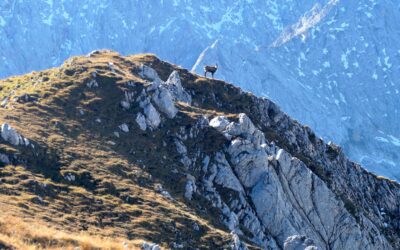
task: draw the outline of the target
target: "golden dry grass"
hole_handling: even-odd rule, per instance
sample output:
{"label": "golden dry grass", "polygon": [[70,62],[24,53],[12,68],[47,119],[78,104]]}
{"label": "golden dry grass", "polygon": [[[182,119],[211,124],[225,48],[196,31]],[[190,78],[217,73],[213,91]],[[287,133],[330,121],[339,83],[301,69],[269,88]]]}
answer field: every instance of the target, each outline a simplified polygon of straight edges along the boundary
{"label": "golden dry grass", "polygon": [[98,250],[102,249],[113,250],[139,249],[140,240],[130,241],[120,238],[102,238],[85,233],[72,233],[59,230],[43,225],[41,221],[35,220],[24,221],[20,218],[3,214],[0,218],[0,248],[22,250],[55,250],[59,249],[68,250],[74,250],[78,249],[85,250]]}

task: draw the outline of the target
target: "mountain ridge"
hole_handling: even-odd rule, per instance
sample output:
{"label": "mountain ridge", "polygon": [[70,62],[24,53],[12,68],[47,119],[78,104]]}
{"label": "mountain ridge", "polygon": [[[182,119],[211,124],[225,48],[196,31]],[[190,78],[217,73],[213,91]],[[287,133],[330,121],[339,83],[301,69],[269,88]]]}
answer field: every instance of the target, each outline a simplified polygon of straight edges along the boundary
{"label": "mountain ridge", "polygon": [[[372,1],[336,1],[322,0],[308,1],[278,0],[258,1],[231,1],[203,2],[172,0],[161,0],[149,2],[134,0],[116,4],[109,0],[83,1],[25,1],[7,0],[0,3],[0,59],[0,77],[59,65],[70,56],[84,54],[98,48],[109,48],[127,54],[150,52],[186,68],[192,68],[204,50],[209,47],[203,55],[202,63],[213,65],[218,62],[220,66],[219,77],[227,81],[236,83],[244,89],[264,96],[275,101],[291,116],[308,125],[326,140],[341,145],[349,157],[376,173],[399,181],[399,156],[400,136],[397,128],[399,113],[400,88],[397,79],[400,64],[397,25],[400,21],[397,13],[399,2],[392,0],[382,2]],[[312,21],[318,5],[332,7],[320,22],[310,27],[306,32],[278,48],[269,47],[284,30],[303,19]],[[219,42],[214,47],[210,47],[218,38]],[[77,12],[76,6],[83,6]],[[203,69],[197,67],[198,73]]]}
{"label": "mountain ridge", "polygon": [[[1,107],[0,119],[2,126],[0,144],[0,159],[6,167],[1,168],[2,190],[8,190],[1,199],[20,213],[46,220],[65,229],[76,230],[69,220],[77,222],[82,229],[96,234],[115,235],[133,240],[139,238],[148,240],[170,248],[233,248],[293,249],[299,246],[327,249],[352,249],[356,246],[363,249],[396,249],[399,245],[400,218],[398,217],[400,186],[397,182],[379,178],[348,159],[337,145],[324,143],[311,129],[290,118],[273,101],[255,96],[223,81],[204,78],[175,65],[162,61],[153,55],[137,55],[125,57],[110,51],[94,51],[88,55],[69,59],[61,67],[1,81],[0,96],[6,98]],[[10,201],[11,197],[20,203],[29,204],[21,208]],[[63,216],[58,218],[45,213],[44,209]],[[29,194],[28,200],[20,198],[15,194]],[[27,206],[34,210],[36,214],[29,212]],[[23,165],[23,171],[15,166]]]}

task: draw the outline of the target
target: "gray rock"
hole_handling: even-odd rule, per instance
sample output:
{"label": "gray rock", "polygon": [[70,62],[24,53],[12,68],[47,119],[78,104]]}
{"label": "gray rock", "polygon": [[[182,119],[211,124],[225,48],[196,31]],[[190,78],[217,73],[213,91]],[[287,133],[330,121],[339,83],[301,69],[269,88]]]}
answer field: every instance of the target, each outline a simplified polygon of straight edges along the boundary
{"label": "gray rock", "polygon": [[160,246],[158,244],[147,242],[143,242],[141,245],[141,249],[144,250],[161,250]]}
{"label": "gray rock", "polygon": [[30,143],[27,141],[25,141],[22,136],[13,129],[9,124],[5,123],[1,125],[1,137],[7,142],[15,146],[17,146],[21,144],[24,146],[26,142]]}
{"label": "gray rock", "polygon": [[304,236],[295,235],[287,238],[284,243],[284,250],[317,250],[319,249],[315,246],[313,241]]}
{"label": "gray rock", "polygon": [[144,106],[144,114],[146,118],[146,124],[149,126],[154,129],[158,127],[159,126],[161,122],[160,115],[158,112],[151,103],[148,103],[148,104]]}
{"label": "gray rock", "polygon": [[248,250],[247,246],[242,242],[237,234],[232,232],[231,234],[232,238],[231,249],[234,250]]}
{"label": "gray rock", "polygon": [[184,196],[187,200],[191,200],[193,195],[197,190],[196,181],[194,176],[188,174],[186,179],[185,191]]}
{"label": "gray rock", "polygon": [[210,120],[209,125],[214,128],[221,132],[228,126],[229,122],[225,116],[218,116]]}
{"label": "gray rock", "polygon": [[145,131],[147,129],[147,125],[145,116],[143,114],[139,112],[137,115],[135,120],[141,130]]}
{"label": "gray rock", "polygon": [[179,101],[184,102],[190,105],[192,101],[190,94],[185,91],[182,85],[179,74],[177,71],[173,71],[170,75],[166,82],[162,84],[164,86],[168,89],[169,89],[175,101]]}
{"label": "gray rock", "polygon": [[123,132],[128,133],[129,131],[129,126],[125,123],[121,124],[119,127]]}
{"label": "gray rock", "polygon": [[153,88],[156,89],[162,82],[162,81],[159,77],[156,71],[152,68],[146,65],[142,65],[140,69],[139,75],[143,78],[145,78],[151,81],[154,86]]}
{"label": "gray rock", "polygon": [[175,117],[178,111],[175,106],[170,92],[169,90],[161,86],[155,90],[155,92],[152,97],[153,102],[156,104],[157,108],[169,118],[171,119]]}

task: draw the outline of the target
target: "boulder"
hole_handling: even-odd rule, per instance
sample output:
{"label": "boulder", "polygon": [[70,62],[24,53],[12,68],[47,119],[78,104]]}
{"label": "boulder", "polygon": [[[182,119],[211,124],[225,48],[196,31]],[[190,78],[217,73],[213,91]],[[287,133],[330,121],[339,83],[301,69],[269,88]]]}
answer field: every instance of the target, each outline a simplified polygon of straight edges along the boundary
{"label": "boulder", "polygon": [[165,114],[167,117],[171,119],[175,117],[178,111],[175,106],[170,92],[169,90],[161,86],[162,87],[157,88],[154,94],[153,93],[152,99],[155,104],[161,112]]}
{"label": "boulder", "polygon": [[129,128],[127,124],[125,123],[124,123],[119,126],[119,127],[123,132],[128,133],[129,132]]}
{"label": "boulder", "polygon": [[139,75],[143,78],[145,78],[149,80],[154,84],[158,86],[155,87],[158,87],[162,82],[162,81],[159,77],[156,71],[152,68],[148,66],[144,65],[143,64],[140,68],[140,70]]}
{"label": "boulder", "polygon": [[160,246],[158,244],[147,242],[143,242],[141,245],[141,249],[144,250],[161,250]]}
{"label": "boulder", "polygon": [[218,116],[209,121],[209,125],[214,128],[220,132],[224,131],[225,129],[229,124],[229,123],[228,119],[224,116]]}
{"label": "boulder", "polygon": [[144,114],[146,118],[146,124],[152,128],[157,128],[161,122],[160,115],[153,105],[150,103],[149,103],[145,106],[144,107]]}
{"label": "boulder", "polygon": [[141,130],[145,131],[147,128],[146,120],[145,116],[141,113],[139,112],[136,117],[136,122]]}
{"label": "boulder", "polygon": [[[9,124],[5,123],[1,125],[1,136],[3,139],[4,140],[15,146],[17,146],[21,144],[25,145],[26,144],[24,140],[21,135],[16,132]],[[30,143],[27,140],[28,144]]]}

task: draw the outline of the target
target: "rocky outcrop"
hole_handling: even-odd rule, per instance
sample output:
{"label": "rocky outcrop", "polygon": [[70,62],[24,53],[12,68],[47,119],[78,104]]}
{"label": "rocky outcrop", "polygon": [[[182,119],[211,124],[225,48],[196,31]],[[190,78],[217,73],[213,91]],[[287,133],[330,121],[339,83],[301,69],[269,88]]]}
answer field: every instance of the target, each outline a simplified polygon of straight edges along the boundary
{"label": "rocky outcrop", "polygon": [[[230,235],[223,244],[232,249],[247,249],[248,243],[266,249],[399,249],[400,218],[399,214],[400,200],[400,185],[394,182],[378,178],[347,159],[340,148],[332,143],[326,144],[308,128],[293,120],[267,99],[259,98],[223,82],[198,78],[172,66],[158,69],[156,60],[151,67],[142,65],[139,69],[130,69],[133,78],[142,77],[136,82],[130,79],[118,80],[115,94],[120,96],[114,103],[122,117],[117,117],[116,123],[109,124],[111,119],[95,114],[91,119],[110,129],[106,133],[119,142],[107,141],[107,145],[113,145],[116,153],[123,147],[122,155],[140,167],[139,175],[147,176],[137,181],[149,192],[154,191],[156,196],[178,207],[186,205],[203,216],[209,216]],[[5,150],[13,146],[25,145],[25,139],[6,123],[1,128],[1,141],[7,143]],[[173,248],[185,248],[194,242],[173,239],[168,245]],[[77,183],[80,178],[76,173],[63,172],[63,177],[67,183]],[[203,233],[205,227],[189,220],[190,230],[195,230],[195,235]],[[14,155],[0,154],[1,166],[14,162]],[[131,145],[134,140],[150,142],[128,150],[123,145]],[[122,71],[118,63],[109,65],[117,75]],[[163,77],[170,75],[166,83],[158,76],[157,71],[162,72]],[[18,155],[25,153],[26,147],[13,147],[19,150]],[[100,85],[95,92],[100,91],[107,86],[99,80]],[[81,112],[79,118],[87,113]]]}
{"label": "rocky outcrop", "polygon": [[170,91],[175,101],[179,101],[184,102],[190,105],[192,101],[192,99],[190,95],[186,92],[182,85],[180,77],[178,72],[176,70],[171,73],[171,74],[167,80],[163,85],[164,86]]}
{"label": "rocky outcrop", "polygon": [[161,250],[160,246],[158,244],[147,242],[143,242],[141,245],[141,249],[144,250]]}
{"label": "rocky outcrop", "polygon": [[21,145],[24,146],[28,146],[30,143],[28,139],[22,136],[12,128],[9,124],[5,123],[1,125],[1,136],[3,140],[15,146]]}
{"label": "rocky outcrop", "polygon": [[169,91],[165,88],[161,86],[156,89],[154,94],[153,95],[152,99],[159,109],[162,112],[170,119],[174,118],[178,111],[175,107],[172,97]]}
{"label": "rocky outcrop", "polygon": [[[228,229],[240,236],[245,236],[243,229],[246,228],[246,236],[264,248],[271,249],[392,249],[391,245],[373,221],[365,215],[354,216],[345,203],[335,192],[331,190],[327,183],[311,170],[306,164],[283,149],[268,141],[265,137],[264,132],[257,128],[246,114],[239,114],[237,122],[229,122],[223,115],[210,119],[209,126],[215,129],[229,141],[229,146],[223,151],[216,153],[214,157],[205,157],[202,162],[203,179],[197,188],[203,196],[211,202],[212,206],[220,209],[223,220]],[[223,194],[229,190],[235,194],[229,198]],[[188,150],[180,150],[183,156],[188,154]],[[192,189],[186,185],[187,191]]]}

